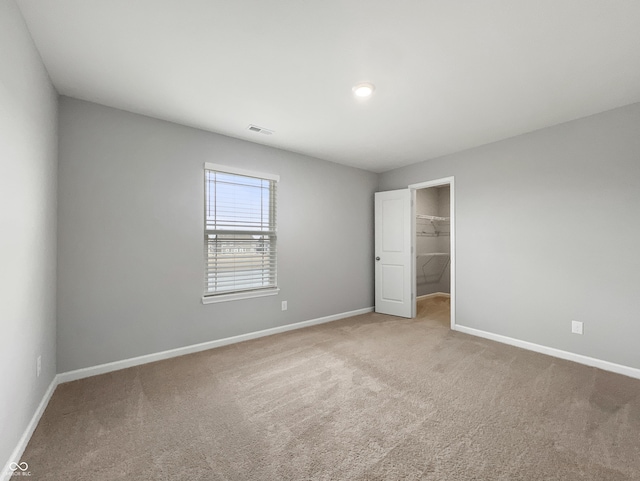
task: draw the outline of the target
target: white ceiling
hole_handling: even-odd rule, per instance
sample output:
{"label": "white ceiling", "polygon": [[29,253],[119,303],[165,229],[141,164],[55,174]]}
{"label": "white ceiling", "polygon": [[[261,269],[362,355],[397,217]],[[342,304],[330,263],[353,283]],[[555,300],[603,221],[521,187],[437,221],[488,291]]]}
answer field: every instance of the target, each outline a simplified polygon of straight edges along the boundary
{"label": "white ceiling", "polygon": [[[640,101],[640,0],[199,0],[18,0],[34,39],[59,93],[377,172],[414,163],[635,102]],[[358,81],[374,82],[377,91],[366,101],[357,101],[350,90]],[[247,131],[249,123],[276,131],[270,136]]]}

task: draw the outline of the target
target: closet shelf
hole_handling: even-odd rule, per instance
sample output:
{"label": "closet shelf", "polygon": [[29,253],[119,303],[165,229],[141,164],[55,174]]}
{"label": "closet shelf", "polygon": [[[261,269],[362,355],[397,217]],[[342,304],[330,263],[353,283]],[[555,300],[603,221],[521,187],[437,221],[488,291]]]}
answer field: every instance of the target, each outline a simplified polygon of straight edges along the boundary
{"label": "closet shelf", "polygon": [[[450,254],[440,252],[434,253],[417,254],[417,265],[419,260],[422,265],[421,269],[426,283],[440,282],[443,275],[450,263]],[[434,262],[436,258],[442,259],[441,260]],[[421,258],[425,260],[420,261]]]}
{"label": "closet shelf", "polygon": [[[422,214],[416,214],[416,227],[418,236],[431,237],[438,237],[442,235],[448,236],[449,234],[447,227],[450,221],[450,217],[446,217]],[[427,227],[430,226],[433,231],[429,232],[425,231],[425,227]],[[444,227],[444,233],[442,230]]]}
{"label": "closet shelf", "polygon": [[423,232],[417,232],[416,235],[422,237],[433,237],[448,236],[451,234],[448,232],[443,232],[437,231],[433,233]]}
{"label": "closet shelf", "polygon": [[425,215],[419,214],[415,216],[418,219],[422,219],[432,221],[444,222],[448,222],[450,221],[450,217],[444,217],[429,215]]}

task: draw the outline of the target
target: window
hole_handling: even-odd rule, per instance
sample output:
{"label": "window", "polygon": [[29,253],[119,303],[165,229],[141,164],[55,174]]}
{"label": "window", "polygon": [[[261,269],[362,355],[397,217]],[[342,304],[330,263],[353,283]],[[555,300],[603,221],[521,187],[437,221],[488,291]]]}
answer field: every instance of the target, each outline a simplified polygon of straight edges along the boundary
{"label": "window", "polygon": [[277,238],[276,233],[276,195],[278,176],[253,172],[206,163],[205,168],[205,248],[206,252],[205,291],[203,299],[205,303],[277,294],[276,269]]}

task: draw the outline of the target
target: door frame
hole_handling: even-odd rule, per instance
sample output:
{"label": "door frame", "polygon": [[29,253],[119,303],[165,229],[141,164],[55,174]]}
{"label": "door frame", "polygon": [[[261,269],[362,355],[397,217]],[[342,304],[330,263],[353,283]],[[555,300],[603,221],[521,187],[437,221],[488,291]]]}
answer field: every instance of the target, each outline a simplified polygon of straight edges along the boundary
{"label": "door frame", "polygon": [[[416,229],[415,225],[416,209],[416,190],[426,188],[450,185],[450,248],[451,252],[450,256],[450,291],[450,316],[451,330],[456,330],[456,281],[456,267],[455,218],[455,197],[454,176],[437,179],[408,185],[408,187],[411,191],[412,202],[411,203],[411,213],[412,219],[411,228],[412,250],[413,254],[412,259],[413,293],[417,293],[416,262]],[[413,300],[413,304],[414,318],[417,302],[417,294]]]}

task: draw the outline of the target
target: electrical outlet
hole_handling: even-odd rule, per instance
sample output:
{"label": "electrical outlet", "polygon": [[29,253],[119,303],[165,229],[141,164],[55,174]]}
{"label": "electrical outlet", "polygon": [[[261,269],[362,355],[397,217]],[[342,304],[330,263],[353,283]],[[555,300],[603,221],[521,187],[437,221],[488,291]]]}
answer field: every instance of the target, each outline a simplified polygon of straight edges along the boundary
{"label": "electrical outlet", "polygon": [[287,302],[288,301],[282,301],[282,311],[286,311],[288,307]]}
{"label": "electrical outlet", "polygon": [[583,333],[583,322],[577,321],[573,320],[575,321],[572,321],[572,333],[582,335]]}
{"label": "electrical outlet", "polygon": [[37,377],[39,377],[41,373],[41,356],[40,354],[37,358],[36,363],[36,371]]}

